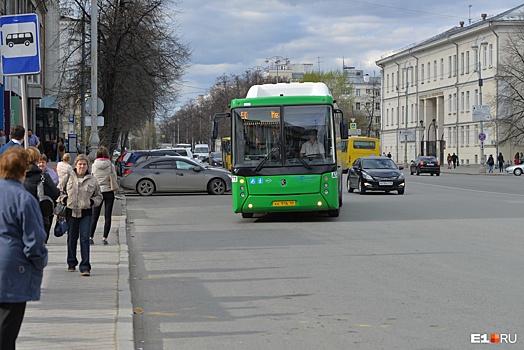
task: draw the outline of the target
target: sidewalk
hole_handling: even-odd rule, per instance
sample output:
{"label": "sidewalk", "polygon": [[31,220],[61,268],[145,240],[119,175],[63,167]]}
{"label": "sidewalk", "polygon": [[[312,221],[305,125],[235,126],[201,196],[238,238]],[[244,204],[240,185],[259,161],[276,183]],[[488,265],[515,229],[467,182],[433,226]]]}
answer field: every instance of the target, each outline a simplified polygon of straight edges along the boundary
{"label": "sidewalk", "polygon": [[464,165],[458,166],[455,168],[448,169],[446,164],[441,166],[441,173],[450,173],[470,175],[487,175],[491,176],[512,175],[505,172],[505,166],[502,173],[497,169],[493,169],[493,173],[489,173],[489,167],[486,167],[486,173],[480,173],[480,165],[474,164],[468,166]]}
{"label": "sidewalk", "polygon": [[[52,233],[47,246],[49,251],[49,262],[44,271],[41,300],[37,302],[28,302],[25,315],[17,342],[17,350],[35,349],[133,349],[132,306],[129,285],[129,272],[128,249],[126,238],[126,223],[125,216],[113,216],[111,231],[108,238],[109,245],[105,246],[101,244],[104,222],[103,215],[99,220],[95,234],[95,245],[91,246],[90,260],[92,267],[90,278],[81,276],[78,270],[68,273],[66,259],[67,253],[66,236],[54,237]],[[79,247],[77,253],[80,261]]]}

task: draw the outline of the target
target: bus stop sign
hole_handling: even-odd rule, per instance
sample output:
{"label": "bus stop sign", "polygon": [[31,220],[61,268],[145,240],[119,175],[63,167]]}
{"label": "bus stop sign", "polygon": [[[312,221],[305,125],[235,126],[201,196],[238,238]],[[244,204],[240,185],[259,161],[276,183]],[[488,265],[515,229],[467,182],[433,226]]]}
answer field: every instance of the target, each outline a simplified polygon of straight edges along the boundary
{"label": "bus stop sign", "polygon": [[41,67],[40,62],[38,18],[36,14],[23,14],[17,15],[0,16],[1,39],[0,44],[2,67],[2,73],[5,75],[23,75],[36,74],[40,73]]}

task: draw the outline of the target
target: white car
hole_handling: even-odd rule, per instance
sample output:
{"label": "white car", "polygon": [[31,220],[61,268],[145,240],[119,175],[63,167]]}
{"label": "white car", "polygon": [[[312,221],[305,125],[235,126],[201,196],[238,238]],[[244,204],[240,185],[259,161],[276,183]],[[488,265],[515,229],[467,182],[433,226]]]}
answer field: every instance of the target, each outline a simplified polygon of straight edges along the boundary
{"label": "white car", "polygon": [[519,176],[523,174],[524,170],[524,164],[519,164],[521,165],[513,165],[506,168],[506,172],[510,174],[515,174],[513,175]]}

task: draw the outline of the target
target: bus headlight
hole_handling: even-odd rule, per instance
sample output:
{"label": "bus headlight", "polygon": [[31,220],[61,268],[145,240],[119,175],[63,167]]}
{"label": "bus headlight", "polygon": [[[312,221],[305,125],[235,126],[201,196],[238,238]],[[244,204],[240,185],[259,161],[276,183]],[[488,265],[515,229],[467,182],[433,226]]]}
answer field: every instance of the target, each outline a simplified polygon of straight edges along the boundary
{"label": "bus headlight", "polygon": [[240,184],[244,184],[245,183],[245,179],[241,178],[239,181]]}
{"label": "bus headlight", "polygon": [[319,207],[323,205],[324,204],[320,201],[318,201],[317,204]]}
{"label": "bus headlight", "polygon": [[252,204],[248,204],[248,208],[252,209],[251,208],[254,206]]}

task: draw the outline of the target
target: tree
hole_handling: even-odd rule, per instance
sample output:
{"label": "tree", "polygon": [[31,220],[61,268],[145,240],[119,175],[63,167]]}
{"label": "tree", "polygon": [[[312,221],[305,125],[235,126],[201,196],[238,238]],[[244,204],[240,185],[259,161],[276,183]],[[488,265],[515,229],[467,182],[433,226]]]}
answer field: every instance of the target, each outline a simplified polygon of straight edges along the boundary
{"label": "tree", "polygon": [[499,91],[498,95],[499,115],[497,119],[500,137],[499,142],[501,144],[507,143],[524,145],[524,24],[519,24],[514,32],[508,34],[508,39],[501,49],[505,54],[499,67],[499,74],[501,77],[499,81]]}

